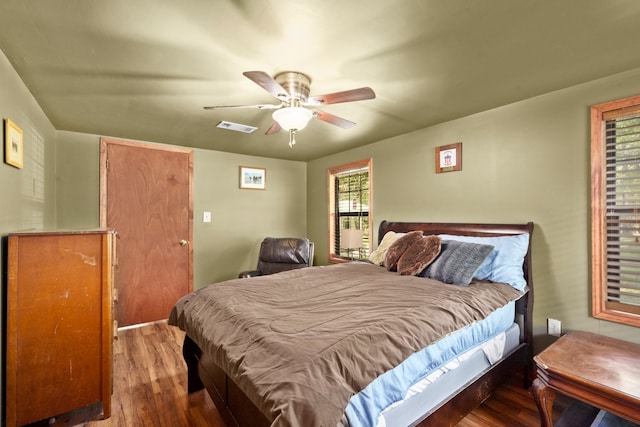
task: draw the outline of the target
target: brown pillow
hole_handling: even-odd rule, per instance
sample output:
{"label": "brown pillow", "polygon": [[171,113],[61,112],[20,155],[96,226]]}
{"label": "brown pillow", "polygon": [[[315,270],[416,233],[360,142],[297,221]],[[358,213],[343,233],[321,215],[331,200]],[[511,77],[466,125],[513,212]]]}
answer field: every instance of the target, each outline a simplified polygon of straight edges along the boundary
{"label": "brown pillow", "polygon": [[397,263],[397,270],[402,275],[415,275],[423,271],[428,265],[432,263],[439,254],[441,249],[441,239],[435,235],[429,235],[412,244],[401,256]]}
{"label": "brown pillow", "polygon": [[404,252],[414,243],[423,238],[423,234],[422,231],[417,230],[405,234],[396,240],[389,248],[385,256],[384,262],[383,264],[388,271],[396,271],[398,261]]}

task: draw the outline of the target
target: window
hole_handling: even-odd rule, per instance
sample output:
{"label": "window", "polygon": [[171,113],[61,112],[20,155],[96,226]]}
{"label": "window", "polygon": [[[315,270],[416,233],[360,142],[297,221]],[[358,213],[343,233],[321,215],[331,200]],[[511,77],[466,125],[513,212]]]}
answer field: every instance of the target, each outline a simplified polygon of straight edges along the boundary
{"label": "window", "polygon": [[640,96],[635,97],[592,106],[591,113],[592,143],[591,147],[592,213],[592,304],[594,317],[640,327]]}
{"label": "window", "polygon": [[367,258],[370,252],[371,232],[370,226],[372,215],[371,209],[372,179],[371,171],[372,161],[368,159],[328,169],[329,207],[329,261],[338,262],[350,259],[360,259]]}

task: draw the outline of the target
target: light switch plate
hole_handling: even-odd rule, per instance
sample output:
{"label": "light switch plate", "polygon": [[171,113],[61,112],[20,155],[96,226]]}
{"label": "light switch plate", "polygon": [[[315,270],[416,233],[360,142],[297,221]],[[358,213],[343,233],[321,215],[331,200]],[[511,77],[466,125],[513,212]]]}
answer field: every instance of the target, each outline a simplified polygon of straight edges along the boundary
{"label": "light switch plate", "polygon": [[209,211],[204,211],[203,214],[203,222],[207,223],[211,222],[211,212]]}

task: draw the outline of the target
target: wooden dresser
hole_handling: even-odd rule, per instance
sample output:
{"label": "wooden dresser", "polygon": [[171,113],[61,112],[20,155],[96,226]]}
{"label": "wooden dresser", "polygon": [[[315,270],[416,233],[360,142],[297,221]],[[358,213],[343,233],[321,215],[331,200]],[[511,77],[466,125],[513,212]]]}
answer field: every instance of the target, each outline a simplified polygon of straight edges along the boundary
{"label": "wooden dresser", "polygon": [[115,257],[115,232],[107,230],[78,232],[17,233],[8,235],[7,266],[6,412],[7,426],[22,425],[49,418],[93,404],[101,404],[104,419],[110,417],[112,384],[113,304],[113,269]]}

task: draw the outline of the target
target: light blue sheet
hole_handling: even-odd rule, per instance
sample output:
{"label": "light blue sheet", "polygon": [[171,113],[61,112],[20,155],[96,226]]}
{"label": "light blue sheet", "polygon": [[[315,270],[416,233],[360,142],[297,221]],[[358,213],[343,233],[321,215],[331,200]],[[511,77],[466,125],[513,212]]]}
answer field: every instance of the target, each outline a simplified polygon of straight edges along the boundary
{"label": "light blue sheet", "polygon": [[475,346],[481,344],[496,335],[507,330],[514,323],[515,302],[511,302],[492,313],[485,319],[450,334],[429,346],[415,353],[395,368],[381,375],[373,381],[363,390],[351,398],[345,411],[350,427],[376,427],[380,413],[387,407],[393,403],[402,400],[411,386],[454,358]]}

